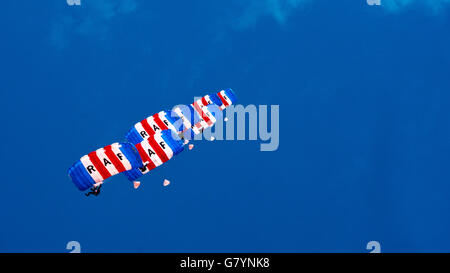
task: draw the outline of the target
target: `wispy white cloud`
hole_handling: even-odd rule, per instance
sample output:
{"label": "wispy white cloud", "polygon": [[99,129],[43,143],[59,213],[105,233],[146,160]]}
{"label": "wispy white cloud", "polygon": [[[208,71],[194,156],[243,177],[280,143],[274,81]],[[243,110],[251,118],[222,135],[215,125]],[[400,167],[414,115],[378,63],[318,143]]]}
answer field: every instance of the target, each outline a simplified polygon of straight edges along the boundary
{"label": "wispy white cloud", "polygon": [[[245,29],[257,24],[261,19],[270,17],[280,24],[285,24],[287,21],[289,16],[304,5],[313,2],[321,2],[325,5],[328,0],[237,0],[243,12],[236,17],[238,29]],[[441,10],[442,8],[450,6],[450,0],[380,0],[382,7],[391,12],[399,11],[409,7],[415,7],[430,11],[437,12]]]}
{"label": "wispy white cloud", "polygon": [[95,0],[97,1],[88,2],[92,11],[95,15],[100,17],[105,20],[108,20],[118,15],[125,14],[132,12],[137,8],[137,4],[135,0],[121,0],[117,1],[105,0]]}
{"label": "wispy white cloud", "polygon": [[447,5],[450,4],[450,0],[381,0],[381,5],[385,7],[389,10],[392,11],[398,11],[402,9],[403,8],[413,6],[424,7],[432,10],[433,11],[438,11],[440,10]]}
{"label": "wispy white cloud", "polygon": [[75,6],[65,5],[61,6],[60,14],[55,19],[50,30],[50,42],[57,48],[61,49],[67,46],[73,38],[73,35],[80,35],[96,37],[98,39],[105,39],[110,31],[110,23],[114,18],[132,13],[136,10],[137,4],[136,0],[97,0],[93,1],[81,1],[81,6]]}
{"label": "wispy white cloud", "polygon": [[245,1],[239,1],[243,11],[242,15],[237,17],[238,21],[237,24],[238,28],[247,28],[255,24],[262,18],[267,17],[271,17],[277,21],[278,23],[283,24],[286,22],[287,18],[295,9],[299,7],[303,4],[307,2],[314,1],[312,0],[249,0]]}
{"label": "wispy white cloud", "polygon": [[[138,0],[105,0],[85,1],[81,0],[81,6],[60,5],[60,15],[55,19],[50,32],[50,40],[53,45],[58,48],[64,48],[69,44],[74,35],[82,35],[101,40],[106,40],[111,31],[111,23],[117,18],[131,14],[138,9]],[[230,6],[236,8],[236,12],[233,9],[234,25],[238,30],[244,30],[256,25],[259,22],[264,19],[270,18],[281,25],[286,24],[292,14],[298,11],[303,7],[311,3],[320,2],[326,4],[328,0],[230,0]],[[450,0],[380,0],[383,8],[390,12],[397,12],[410,7],[415,7],[430,11],[437,12],[441,10],[445,7],[450,7]]]}

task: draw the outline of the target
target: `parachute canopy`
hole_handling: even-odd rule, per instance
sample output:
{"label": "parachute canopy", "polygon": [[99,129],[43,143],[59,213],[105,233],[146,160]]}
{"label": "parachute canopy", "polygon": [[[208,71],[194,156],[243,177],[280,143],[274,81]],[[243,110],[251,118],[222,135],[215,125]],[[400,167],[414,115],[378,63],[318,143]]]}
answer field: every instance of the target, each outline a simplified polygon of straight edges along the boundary
{"label": "parachute canopy", "polygon": [[155,134],[152,136],[135,145],[136,148],[142,160],[143,167],[130,170],[125,172],[125,174],[130,181],[134,181],[151,170],[163,164],[172,158],[173,156],[178,154],[184,150],[183,142],[178,136],[178,135],[171,130],[165,130],[160,133]]}
{"label": "parachute canopy", "polygon": [[226,89],[217,93],[213,93],[205,96],[186,107],[178,107],[171,111],[170,110],[162,111],[147,118],[137,123],[130,129],[126,135],[127,141],[135,145],[161,131],[170,129],[178,133],[185,132],[192,128],[191,137],[201,132],[201,130],[213,126],[216,121],[215,117],[215,113],[210,105],[216,105],[222,110],[236,102],[236,97],[232,89]]}
{"label": "parachute canopy", "polygon": [[176,132],[180,130],[174,127],[179,119],[172,111],[161,111],[135,124],[133,128],[130,129],[126,135],[126,140],[135,145],[152,136],[155,134],[160,133],[164,130],[170,129]]}
{"label": "parachute canopy", "polygon": [[221,91],[216,94],[220,101],[221,101],[221,105],[218,104],[222,110],[231,105],[235,103],[237,99],[232,89],[227,89]]}
{"label": "parachute canopy", "polygon": [[83,191],[108,178],[119,173],[138,168],[143,166],[142,161],[138,153],[131,143],[115,143],[102,148],[101,148],[82,157],[79,161],[75,162],[68,172],[73,182],[79,190]]}

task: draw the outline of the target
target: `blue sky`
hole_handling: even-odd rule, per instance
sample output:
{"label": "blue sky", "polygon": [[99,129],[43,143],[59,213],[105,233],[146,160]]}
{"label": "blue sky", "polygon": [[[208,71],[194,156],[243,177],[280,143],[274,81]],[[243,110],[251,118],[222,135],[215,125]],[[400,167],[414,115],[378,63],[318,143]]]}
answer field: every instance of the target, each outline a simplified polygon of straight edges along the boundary
{"label": "blue sky", "polygon": [[[67,241],[79,241],[83,252],[366,252],[367,241],[379,240],[383,252],[448,252],[450,243],[449,227],[450,102],[448,73],[450,65],[449,1],[382,1],[382,6],[368,6],[365,1],[292,0],[288,1],[184,1],[177,4],[135,0],[109,1],[81,1],[81,6],[69,6],[63,0],[43,2],[6,1],[2,8],[1,81],[0,118],[4,128],[0,137],[3,147],[0,159],[2,174],[0,252],[66,252]],[[259,152],[259,141],[199,141],[193,151],[185,152],[141,180],[142,186],[136,191],[123,176],[111,177],[98,198],[84,198],[67,176],[67,169],[81,156],[95,149],[123,139],[128,129],[142,118],[180,103],[190,103],[194,97],[229,87],[234,89],[242,105],[280,105],[280,146],[276,152]],[[169,187],[161,187],[165,177],[173,182]]]}

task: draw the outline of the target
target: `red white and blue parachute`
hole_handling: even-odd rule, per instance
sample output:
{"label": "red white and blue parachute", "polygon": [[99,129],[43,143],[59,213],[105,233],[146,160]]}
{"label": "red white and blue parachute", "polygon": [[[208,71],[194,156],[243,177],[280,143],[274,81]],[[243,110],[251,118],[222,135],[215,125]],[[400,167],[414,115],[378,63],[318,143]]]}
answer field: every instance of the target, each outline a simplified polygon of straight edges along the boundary
{"label": "red white and blue parachute", "polygon": [[126,135],[127,142],[121,143],[115,143],[99,149],[84,156],[69,169],[69,175],[76,186],[83,191],[100,184],[107,178],[120,173],[124,173],[130,181],[134,181],[151,170],[163,164],[184,150],[184,145],[188,143],[187,139],[192,139],[193,136],[214,125],[217,119],[214,106],[222,110],[236,102],[236,96],[230,88],[219,92],[207,95],[184,107],[179,106],[169,111],[161,111],[135,124]]}
{"label": "red white and blue parachute", "polygon": [[134,146],[129,143],[115,143],[96,150],[84,156],[79,161],[75,162],[68,172],[74,184],[82,191],[86,190],[108,178],[119,173],[143,167],[142,160]]}
{"label": "red white and blue parachute", "polygon": [[183,140],[176,135],[173,131],[169,130],[165,130],[160,133],[157,133],[150,137],[135,145],[138,152],[142,161],[143,167],[130,170],[125,172],[125,174],[130,181],[134,181],[140,177],[148,172],[170,160],[173,156],[178,154],[184,150],[184,144]]}
{"label": "red white and blue parachute", "polygon": [[179,131],[175,127],[179,118],[174,115],[172,111],[162,111],[149,117],[137,123],[130,129],[126,135],[127,141],[135,145],[148,138],[165,130],[169,129],[173,131]]}

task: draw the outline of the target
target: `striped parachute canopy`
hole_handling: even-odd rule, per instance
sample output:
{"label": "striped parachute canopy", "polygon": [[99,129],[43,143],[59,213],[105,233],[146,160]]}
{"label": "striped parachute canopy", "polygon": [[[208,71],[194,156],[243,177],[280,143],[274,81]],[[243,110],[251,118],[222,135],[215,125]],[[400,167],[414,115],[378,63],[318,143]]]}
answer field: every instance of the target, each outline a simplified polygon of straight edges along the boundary
{"label": "striped parachute canopy", "polygon": [[231,105],[235,103],[237,99],[232,89],[225,89],[227,90],[223,90],[217,93],[217,95],[221,101],[222,102],[222,106],[220,107],[222,110]]}
{"label": "striped parachute canopy", "polygon": [[[130,181],[134,181],[151,170],[161,165],[171,159],[175,155],[184,150],[185,142],[179,137],[181,136],[187,139],[191,139],[196,134],[201,133],[202,129],[203,129],[213,126],[217,121],[215,112],[211,110],[211,105],[205,106],[200,106],[195,102],[189,106],[179,107],[175,108],[173,112],[178,117],[176,118],[182,125],[177,124],[173,127],[178,127],[178,130],[164,130],[160,133],[155,133],[151,136],[143,140],[139,143],[135,145],[143,161],[144,167],[125,172],[125,174]],[[133,139],[129,139],[130,133],[126,136],[130,142]]]}
{"label": "striped parachute canopy", "polygon": [[180,118],[181,124],[179,133],[183,133],[183,137],[190,140],[196,135],[202,132],[202,130],[212,126],[216,123],[216,111],[215,113],[212,105],[205,106],[201,106],[194,102],[193,104],[185,106],[178,106],[172,111]]}
{"label": "striped parachute canopy", "polygon": [[205,96],[202,99],[203,102],[209,102],[209,104],[214,104],[218,106],[222,110],[223,110],[229,106],[236,103],[237,98],[236,97],[233,90],[229,88],[229,89],[222,90],[217,93],[213,93]]}
{"label": "striped parachute canopy", "polygon": [[95,184],[101,182],[110,177],[119,173],[138,168],[143,166],[142,161],[138,153],[131,143],[115,143],[102,148],[101,148],[86,155],[72,165],[68,172],[74,184],[82,191],[87,190]]}
{"label": "striped parachute canopy", "polygon": [[165,130],[169,129],[177,134],[184,133],[185,137],[191,139],[194,134],[200,133],[202,129],[205,129],[213,125],[216,121],[215,114],[212,110],[211,106],[204,106],[195,101],[193,104],[185,106],[178,106],[172,111],[162,111],[137,123],[130,129],[126,135],[126,140],[135,145]]}
{"label": "striped parachute canopy", "polygon": [[[173,112],[180,118],[183,124],[181,128],[185,138],[192,139],[194,135],[199,134],[202,130],[213,126],[216,122],[217,118],[221,118],[221,113],[215,112],[213,106],[217,106],[221,110],[223,110],[229,106],[236,102],[236,97],[232,89],[228,89],[207,95],[197,100],[187,107],[182,108],[184,109],[175,108]],[[219,116],[215,117],[217,113]]]}
{"label": "striped parachute canopy", "polygon": [[157,133],[150,137],[135,145],[136,148],[142,160],[143,167],[138,168],[131,170],[125,172],[125,174],[130,181],[134,181],[146,173],[170,160],[173,156],[178,154],[184,150],[183,141],[179,138],[177,134],[171,130],[164,130],[160,133]]}
{"label": "striped parachute canopy", "polygon": [[130,129],[126,135],[127,141],[135,145],[152,136],[165,130],[170,129],[177,132],[181,129],[174,127],[181,122],[176,122],[180,119],[171,111],[161,111],[137,123]]}
{"label": "striped parachute canopy", "polygon": [[127,141],[135,145],[152,136],[165,130],[170,129],[178,133],[189,132],[191,139],[195,133],[196,134],[200,133],[202,129],[205,129],[212,126],[216,121],[211,105],[217,105],[221,111],[222,110],[236,102],[236,97],[232,89],[226,89],[221,91],[204,96],[186,107],[177,107],[171,111],[162,111],[147,118],[137,123],[130,129],[126,135]]}

